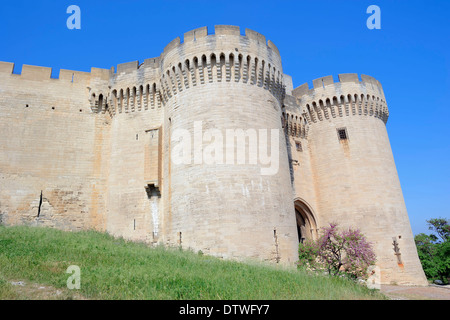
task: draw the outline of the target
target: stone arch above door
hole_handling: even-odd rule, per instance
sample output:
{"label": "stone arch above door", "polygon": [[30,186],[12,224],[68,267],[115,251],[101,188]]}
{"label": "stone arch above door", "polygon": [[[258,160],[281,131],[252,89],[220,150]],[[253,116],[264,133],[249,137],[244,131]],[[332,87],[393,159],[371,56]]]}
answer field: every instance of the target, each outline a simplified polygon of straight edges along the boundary
{"label": "stone arch above door", "polygon": [[318,223],[315,215],[312,209],[307,202],[300,198],[296,198],[294,201],[294,205],[295,209],[299,242],[303,242],[305,240],[316,240],[318,237]]}

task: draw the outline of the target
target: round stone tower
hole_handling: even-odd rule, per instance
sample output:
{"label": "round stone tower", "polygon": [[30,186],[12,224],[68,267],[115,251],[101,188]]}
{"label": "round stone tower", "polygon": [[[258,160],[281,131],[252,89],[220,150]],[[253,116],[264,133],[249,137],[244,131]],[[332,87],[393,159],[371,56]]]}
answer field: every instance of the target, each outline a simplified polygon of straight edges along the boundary
{"label": "round stone tower", "polygon": [[338,82],[334,83],[332,76],[320,78],[313,81],[314,89],[309,89],[307,84],[299,87],[293,91],[301,106],[303,115],[309,124],[308,141],[311,158],[311,167],[315,183],[317,209],[322,226],[336,221],[343,227],[359,228],[373,244],[377,257],[377,264],[381,272],[381,283],[416,284],[427,284],[417,253],[386,128],[386,124],[389,114],[381,84],[376,79],[362,74],[360,82],[357,74],[341,74]]}
{"label": "round stone tower", "polygon": [[281,59],[276,46],[260,34],[248,29],[243,36],[237,26],[215,26],[215,34],[208,34],[206,27],[187,32],[182,43],[179,38],[172,40],[161,55],[161,92],[165,109],[163,130],[164,144],[163,194],[165,194],[164,216],[161,225],[163,241],[209,254],[230,258],[251,258],[294,263],[297,259],[297,234],[285,137],[282,130],[281,109],[284,92]]}

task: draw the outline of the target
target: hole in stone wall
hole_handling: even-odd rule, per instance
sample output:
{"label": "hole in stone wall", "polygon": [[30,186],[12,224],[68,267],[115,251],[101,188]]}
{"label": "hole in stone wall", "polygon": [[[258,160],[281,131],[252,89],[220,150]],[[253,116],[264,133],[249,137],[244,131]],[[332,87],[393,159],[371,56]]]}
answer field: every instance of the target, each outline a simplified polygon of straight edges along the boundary
{"label": "hole in stone wall", "polygon": [[181,247],[182,243],[182,232],[180,232],[182,231],[178,232],[178,243]]}
{"label": "hole in stone wall", "polygon": [[146,186],[145,187],[146,192],[149,199],[152,197],[156,197],[160,198],[161,197],[161,193],[159,187],[152,183],[151,183]]}
{"label": "hole in stone wall", "polygon": [[337,129],[337,131],[339,140],[346,140],[348,139],[348,135],[346,129],[347,128],[341,128]]}
{"label": "hole in stone wall", "polygon": [[[101,111],[103,107],[103,95],[101,94],[99,95],[98,106],[98,111]],[[133,98],[135,95],[134,93]]]}
{"label": "hole in stone wall", "polygon": [[39,218],[41,209],[43,197],[42,191],[41,189],[40,198],[38,209],[38,211],[37,218],[38,216]]}
{"label": "hole in stone wall", "polygon": [[275,245],[275,250],[276,258],[275,256],[276,262],[277,263],[279,263],[280,259],[278,244],[278,242],[276,228],[274,228],[273,233]]}

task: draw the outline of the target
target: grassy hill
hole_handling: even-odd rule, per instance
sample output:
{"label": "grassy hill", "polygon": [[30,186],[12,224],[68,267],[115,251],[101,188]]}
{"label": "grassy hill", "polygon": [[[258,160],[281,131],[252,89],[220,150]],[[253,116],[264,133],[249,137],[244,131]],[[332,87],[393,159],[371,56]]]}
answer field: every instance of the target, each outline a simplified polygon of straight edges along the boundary
{"label": "grassy hill", "polygon": [[[214,300],[219,299],[231,300],[246,299],[274,300],[309,299],[385,299],[379,292],[343,279],[309,275],[294,269],[288,269],[277,266],[227,261],[184,250],[158,247],[152,248],[145,245],[114,238],[106,234],[92,231],[68,232],[48,228],[26,227],[8,227],[0,226],[0,299],[161,299],[165,300],[188,299]],[[67,289],[67,280],[71,274],[65,272],[70,265],[78,265],[81,271],[81,289]]]}

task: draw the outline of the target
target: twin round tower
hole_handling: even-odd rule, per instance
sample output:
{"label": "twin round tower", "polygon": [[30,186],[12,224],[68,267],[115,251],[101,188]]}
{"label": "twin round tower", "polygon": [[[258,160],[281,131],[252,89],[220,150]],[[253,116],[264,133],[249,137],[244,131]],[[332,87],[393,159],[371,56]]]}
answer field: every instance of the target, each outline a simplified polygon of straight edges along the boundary
{"label": "twin round tower", "polygon": [[211,33],[204,27],[190,31],[170,42],[159,57],[119,64],[116,70],[93,68],[88,72],[60,70],[58,79],[51,76],[51,68],[23,65],[21,73],[14,72],[14,63],[0,62],[0,223],[6,225],[20,224],[46,226],[67,230],[95,229],[126,238],[153,244],[162,243],[225,258],[263,260],[294,265],[298,258],[298,242],[319,237],[320,228],[336,222],[341,227],[359,228],[374,245],[380,282],[413,285],[427,285],[417,253],[386,128],[389,113],[383,89],[379,81],[367,75],[341,74],[337,83],[331,75],[313,80],[313,89],[306,84],[294,89],[291,78],[283,72],[280,54],[276,46],[259,33],[246,28],[244,36],[238,27],[220,25]]}

